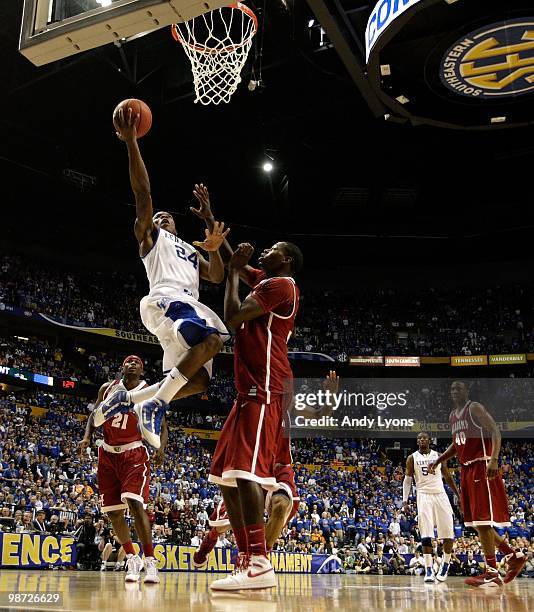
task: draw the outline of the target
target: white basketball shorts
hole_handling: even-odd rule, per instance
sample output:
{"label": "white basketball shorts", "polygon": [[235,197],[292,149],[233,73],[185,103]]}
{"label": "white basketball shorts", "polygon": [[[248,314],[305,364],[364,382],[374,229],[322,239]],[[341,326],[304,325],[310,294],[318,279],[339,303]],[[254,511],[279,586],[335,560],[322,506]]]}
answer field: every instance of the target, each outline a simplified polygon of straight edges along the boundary
{"label": "white basketball shorts", "polygon": [[[200,343],[210,334],[217,333],[225,340],[229,338],[229,333],[221,319],[210,308],[189,296],[183,294],[179,296],[152,297],[147,295],[140,301],[140,313],[142,321],[146,328],[157,337],[164,351],[163,362],[163,373],[165,374],[178,364],[180,356],[192,347]],[[212,360],[204,365],[211,379],[212,373]]]}
{"label": "white basketball shorts", "polygon": [[421,538],[435,538],[434,529],[436,526],[439,539],[454,539],[454,517],[452,508],[447,495],[444,491],[441,493],[432,494],[418,493],[417,498],[418,524]]}

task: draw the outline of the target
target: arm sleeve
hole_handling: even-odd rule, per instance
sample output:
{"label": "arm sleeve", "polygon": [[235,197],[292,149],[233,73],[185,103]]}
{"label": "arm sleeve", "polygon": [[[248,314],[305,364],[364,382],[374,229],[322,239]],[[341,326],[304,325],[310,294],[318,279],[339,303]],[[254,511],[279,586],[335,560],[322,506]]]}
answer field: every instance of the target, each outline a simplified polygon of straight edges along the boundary
{"label": "arm sleeve", "polygon": [[295,298],[295,290],[291,281],[286,278],[280,277],[269,279],[257,286],[251,295],[262,308],[265,313],[275,311],[278,307],[282,307],[283,311],[278,313],[288,317],[293,307],[293,302]]}
{"label": "arm sleeve", "polygon": [[410,476],[405,476],[403,482],[403,503],[408,501],[411,491],[413,478]]}

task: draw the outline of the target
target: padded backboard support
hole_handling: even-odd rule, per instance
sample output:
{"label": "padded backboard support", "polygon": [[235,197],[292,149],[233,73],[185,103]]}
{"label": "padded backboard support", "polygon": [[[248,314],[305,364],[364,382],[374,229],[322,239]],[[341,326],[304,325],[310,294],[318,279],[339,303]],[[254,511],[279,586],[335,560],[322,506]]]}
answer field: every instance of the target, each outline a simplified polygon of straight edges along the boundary
{"label": "padded backboard support", "polygon": [[[19,48],[20,52],[35,65],[40,66],[88,50],[142,33],[146,33],[174,23],[187,21],[197,16],[229,4],[231,0],[115,0],[108,6],[100,6],[99,0],[24,0],[23,19]],[[58,2],[73,10],[64,13],[74,15],[57,21],[54,16],[58,14]]]}

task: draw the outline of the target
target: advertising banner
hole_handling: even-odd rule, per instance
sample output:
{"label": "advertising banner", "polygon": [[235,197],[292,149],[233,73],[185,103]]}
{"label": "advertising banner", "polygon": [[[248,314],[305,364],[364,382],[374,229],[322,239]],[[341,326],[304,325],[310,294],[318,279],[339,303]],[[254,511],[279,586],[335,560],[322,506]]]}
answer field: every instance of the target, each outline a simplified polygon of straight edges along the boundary
{"label": "advertising banner", "polygon": [[357,366],[379,366],[383,365],[384,358],[381,356],[349,356],[349,364]]}
{"label": "advertising banner", "polygon": [[0,567],[5,568],[17,567],[26,569],[33,568],[46,568],[52,565],[72,565],[76,559],[76,549],[73,537],[67,536],[56,536],[40,534],[14,533],[0,533]]}
{"label": "advertising banner", "polygon": [[387,367],[420,367],[420,357],[416,356],[386,356],[384,364]]}
{"label": "advertising banner", "polygon": [[451,366],[473,366],[488,365],[488,355],[475,355],[467,356],[451,356]]}
{"label": "advertising banner", "polygon": [[527,358],[526,354],[505,354],[501,355],[489,355],[489,365],[515,364],[523,364],[527,363]]}
{"label": "advertising banner", "polygon": [[[54,565],[76,565],[76,548],[74,539],[69,536],[56,536],[41,534],[9,533],[0,533],[0,568],[42,569]],[[333,573],[341,567],[341,561],[334,555],[276,552],[270,552],[270,560],[277,573]],[[154,553],[159,571],[197,571],[193,564],[193,556],[197,547],[175,545],[166,543],[154,545]],[[233,572],[237,550],[231,549],[215,548],[209,556],[206,572]],[[139,553],[139,545],[134,542],[134,547]]]}

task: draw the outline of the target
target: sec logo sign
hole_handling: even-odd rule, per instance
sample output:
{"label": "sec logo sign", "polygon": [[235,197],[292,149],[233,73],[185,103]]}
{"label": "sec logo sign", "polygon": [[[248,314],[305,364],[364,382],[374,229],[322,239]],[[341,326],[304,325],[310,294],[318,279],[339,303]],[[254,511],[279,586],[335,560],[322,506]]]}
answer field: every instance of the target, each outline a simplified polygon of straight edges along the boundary
{"label": "sec logo sign", "polygon": [[459,40],[448,49],[441,63],[440,76],[442,83],[450,90],[467,97],[493,99],[500,97],[512,97],[534,92],[534,17],[495,23],[484,27]]}

